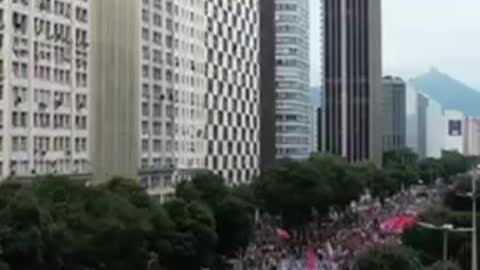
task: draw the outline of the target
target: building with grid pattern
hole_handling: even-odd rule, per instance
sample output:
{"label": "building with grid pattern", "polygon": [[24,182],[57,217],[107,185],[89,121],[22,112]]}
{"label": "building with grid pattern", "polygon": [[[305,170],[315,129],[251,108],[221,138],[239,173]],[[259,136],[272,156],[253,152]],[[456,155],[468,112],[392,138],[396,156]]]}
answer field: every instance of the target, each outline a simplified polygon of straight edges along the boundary
{"label": "building with grid pattern", "polygon": [[206,134],[208,142],[207,149],[207,156],[205,162],[206,168],[225,177],[231,184],[249,180],[259,172],[259,87],[259,4],[258,0],[206,0],[207,32],[206,44],[207,50],[207,77],[208,81],[206,103],[208,112]]}
{"label": "building with grid pattern", "polygon": [[89,149],[89,140],[87,124],[89,120],[89,87],[88,83],[89,51],[89,0],[38,0],[34,1],[20,0],[0,1],[0,178],[11,176],[29,177],[41,174],[81,174],[90,172]]}
{"label": "building with grid pattern", "polygon": [[276,155],[278,159],[284,158],[303,159],[308,158],[313,151],[313,125],[314,121],[310,99],[309,74],[309,1],[301,0],[275,0],[276,12],[276,116]]}

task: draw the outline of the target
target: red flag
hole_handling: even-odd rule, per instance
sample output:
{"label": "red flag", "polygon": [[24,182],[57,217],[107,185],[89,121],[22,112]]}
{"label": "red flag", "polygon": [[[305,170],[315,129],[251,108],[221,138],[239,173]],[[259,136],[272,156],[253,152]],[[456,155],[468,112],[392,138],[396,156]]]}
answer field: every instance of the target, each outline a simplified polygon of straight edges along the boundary
{"label": "red flag", "polygon": [[416,216],[398,216],[389,219],[383,222],[380,227],[383,231],[393,233],[399,233],[412,226],[416,223],[417,219]]}
{"label": "red flag", "polygon": [[291,236],[290,235],[287,231],[280,228],[277,228],[276,230],[277,236],[281,239],[285,241],[290,240]]}

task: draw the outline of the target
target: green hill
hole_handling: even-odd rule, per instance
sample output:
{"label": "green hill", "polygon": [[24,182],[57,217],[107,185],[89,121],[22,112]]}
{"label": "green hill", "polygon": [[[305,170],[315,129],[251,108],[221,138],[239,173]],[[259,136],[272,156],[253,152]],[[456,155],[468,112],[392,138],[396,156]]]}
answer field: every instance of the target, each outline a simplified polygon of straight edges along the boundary
{"label": "green hill", "polygon": [[417,90],[424,93],[439,102],[446,109],[451,109],[460,111],[469,116],[480,116],[480,92],[453,78],[446,74],[442,73],[435,69],[433,69],[428,72],[413,79],[410,82]]}

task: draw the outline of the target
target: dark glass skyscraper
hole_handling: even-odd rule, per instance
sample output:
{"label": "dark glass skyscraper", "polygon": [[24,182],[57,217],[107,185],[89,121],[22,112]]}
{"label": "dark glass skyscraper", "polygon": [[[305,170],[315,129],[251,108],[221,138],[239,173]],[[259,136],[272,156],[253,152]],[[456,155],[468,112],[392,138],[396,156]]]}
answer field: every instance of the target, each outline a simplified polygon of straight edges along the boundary
{"label": "dark glass skyscraper", "polygon": [[351,161],[360,161],[369,160],[381,165],[382,151],[382,137],[381,96],[382,92],[381,59],[381,0],[323,0],[324,36],[324,86],[325,90],[323,102],[323,136],[322,147],[324,151],[342,156]]}
{"label": "dark glass skyscraper", "polygon": [[260,67],[260,106],[259,110],[260,114],[260,171],[265,172],[274,167],[275,159],[275,75],[275,0],[259,0],[260,9]]}

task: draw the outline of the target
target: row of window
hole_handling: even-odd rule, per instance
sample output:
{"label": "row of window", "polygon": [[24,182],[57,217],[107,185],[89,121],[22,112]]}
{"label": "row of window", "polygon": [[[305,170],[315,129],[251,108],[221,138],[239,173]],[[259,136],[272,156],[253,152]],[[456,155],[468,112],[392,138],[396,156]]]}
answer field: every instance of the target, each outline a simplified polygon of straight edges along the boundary
{"label": "row of window", "polygon": [[[40,89],[36,88],[34,91],[34,102],[38,104],[40,110],[44,110],[48,108],[52,103],[55,109],[62,107],[71,108],[72,100],[72,95],[70,92],[62,91],[55,91],[44,89]],[[27,87],[17,86],[12,86],[13,102],[14,106],[18,106],[27,102],[28,102],[28,92]],[[75,102],[75,109],[80,110],[86,108],[87,104],[87,94],[76,94],[74,102]],[[3,87],[0,87],[0,100],[3,100]]]}
{"label": "row of window", "polygon": [[[57,137],[37,136],[33,136],[33,146],[34,154],[36,158],[41,158],[51,151],[56,152],[62,151],[68,154],[71,149],[71,141],[70,137]],[[13,153],[26,152],[28,151],[28,136],[11,136],[11,150]],[[86,153],[88,147],[87,142],[87,138],[83,137],[74,137],[74,147],[75,153]],[[3,138],[0,136],[0,151],[3,142]]]}
{"label": "row of window", "polygon": [[163,141],[160,139],[149,140],[144,138],[141,143],[142,152],[147,153],[150,149],[151,144],[153,152],[162,153],[165,151],[167,152],[172,151],[186,153],[190,153],[194,154],[202,151],[204,147],[202,142],[194,141],[187,142],[185,141],[180,142],[182,143],[176,142],[174,144],[172,140]]}
{"label": "row of window", "polygon": [[[32,166],[30,166],[30,162],[27,160],[11,160],[9,166],[10,164],[10,175],[33,175],[38,174],[42,175],[46,174],[50,174],[78,172],[88,172],[89,168],[89,164],[88,160],[84,159],[56,159],[54,160],[34,160]],[[4,176],[3,175],[3,162],[0,161],[0,175]]]}

